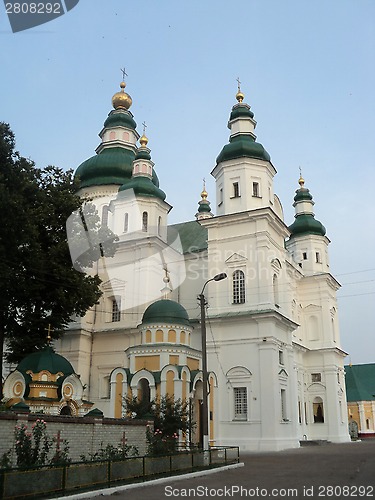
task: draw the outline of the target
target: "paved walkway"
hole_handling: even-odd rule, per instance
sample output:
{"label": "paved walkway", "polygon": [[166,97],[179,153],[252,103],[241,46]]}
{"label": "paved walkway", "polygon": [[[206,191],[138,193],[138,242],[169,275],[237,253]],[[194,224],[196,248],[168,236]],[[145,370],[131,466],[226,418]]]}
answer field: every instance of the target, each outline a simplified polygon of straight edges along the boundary
{"label": "paved walkway", "polygon": [[196,477],[182,478],[167,478],[164,483],[151,484],[145,483],[136,488],[124,490],[120,487],[109,495],[102,491],[99,498],[133,500],[155,500],[171,498],[265,498],[332,498],[375,498],[375,439],[361,442],[306,447],[274,453],[263,453],[241,454],[241,460],[245,466]]}

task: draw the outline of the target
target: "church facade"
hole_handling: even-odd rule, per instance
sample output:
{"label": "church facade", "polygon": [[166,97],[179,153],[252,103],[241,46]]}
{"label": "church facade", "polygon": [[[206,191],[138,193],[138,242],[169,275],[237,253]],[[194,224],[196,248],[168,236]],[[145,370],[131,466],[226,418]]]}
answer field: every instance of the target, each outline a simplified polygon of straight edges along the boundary
{"label": "church facade", "polygon": [[[75,318],[62,339],[55,344],[56,350],[70,361],[86,386],[85,398],[110,417],[123,417],[126,412],[123,402],[127,394],[149,399],[167,394],[190,401],[192,418],[198,426],[188,439],[199,441],[202,421],[202,349],[200,316],[196,298],[204,286],[207,303],[207,341],[209,442],[213,445],[238,445],[244,450],[277,450],[299,446],[300,440],[349,441],[343,364],[346,354],[340,346],[336,293],[340,285],[330,272],[326,230],[313,214],[313,199],[301,176],[294,199],[295,219],[289,227],[284,220],[282,204],[272,188],[276,170],[267,151],[256,139],[254,115],[239,88],[229,119],[230,139],[218,156],[212,174],[216,183],[216,206],[212,210],[207,193],[203,188],[195,220],[168,226],[169,205],[159,183],[145,133],[140,138],[130,108],[131,100],[122,81],[120,92],[112,96],[113,109],[105,120],[96,154],[81,164],[76,171],[82,198],[90,197],[103,223],[119,237],[115,256],[111,259],[101,258],[93,271],[102,278],[102,298],[83,318]],[[218,282],[210,281],[217,273],[226,273],[227,279]]]}

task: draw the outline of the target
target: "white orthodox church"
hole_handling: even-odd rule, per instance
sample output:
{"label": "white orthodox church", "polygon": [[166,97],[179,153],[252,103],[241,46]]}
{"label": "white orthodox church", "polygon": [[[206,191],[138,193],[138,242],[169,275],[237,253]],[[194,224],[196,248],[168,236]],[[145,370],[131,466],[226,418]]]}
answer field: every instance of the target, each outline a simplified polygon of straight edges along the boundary
{"label": "white orthodox church", "polygon": [[110,417],[124,416],[123,398],[130,394],[149,399],[165,394],[189,400],[197,427],[193,440],[199,441],[201,427],[202,361],[200,314],[196,299],[206,282],[218,273],[226,272],[227,279],[206,284],[205,293],[207,303],[207,358],[209,385],[209,440],[212,445],[239,445],[242,450],[277,450],[299,446],[301,440],[349,441],[343,363],[346,355],[340,344],[336,293],[340,285],[330,272],[326,229],[314,216],[312,196],[301,177],[294,199],[295,221],[290,225],[284,221],[282,206],[272,186],[276,170],[266,150],[256,140],[254,115],[239,88],[229,119],[230,138],[218,156],[212,174],[216,182],[216,201],[212,209],[204,188],[195,219],[184,223],[168,225],[168,213],[172,209],[159,185],[145,134],[140,137],[130,108],[131,100],[122,82],[120,91],[113,96],[113,109],[105,120],[96,154],[81,164],[76,172],[80,187],[79,194],[92,199],[104,224],[118,235],[117,252],[112,259],[102,258],[93,271],[101,277],[103,294],[99,302],[82,318],[76,318],[62,339],[55,344],[56,351],[67,358],[86,386],[85,398]]}

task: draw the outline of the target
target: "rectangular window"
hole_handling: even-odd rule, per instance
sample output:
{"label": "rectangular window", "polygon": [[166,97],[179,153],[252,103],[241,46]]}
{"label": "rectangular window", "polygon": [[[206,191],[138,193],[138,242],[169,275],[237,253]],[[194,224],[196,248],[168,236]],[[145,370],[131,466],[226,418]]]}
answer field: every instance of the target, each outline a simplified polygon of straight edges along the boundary
{"label": "rectangular window", "polygon": [[307,252],[303,252],[303,260],[307,260]]}
{"label": "rectangular window", "polygon": [[316,263],[321,263],[320,253],[318,252],[316,252]]}
{"label": "rectangular window", "polygon": [[234,388],[234,418],[237,420],[246,420],[247,418],[247,391],[246,387],[237,387],[239,388]]}
{"label": "rectangular window", "polygon": [[260,197],[259,190],[259,183],[257,182],[253,182],[252,187],[253,193],[253,197]]}
{"label": "rectangular window", "polygon": [[112,299],[112,322],[119,322],[121,319],[121,300],[118,296],[118,298]]}
{"label": "rectangular window", "polygon": [[286,401],[286,391],[285,389],[281,389],[280,393],[281,401],[281,416],[283,421],[285,421],[287,420]]}
{"label": "rectangular window", "polygon": [[236,304],[241,304],[245,303],[245,275],[243,271],[242,270],[238,270],[233,273],[233,303]]}
{"label": "rectangular window", "polygon": [[321,382],[321,373],[312,373],[312,382]]}
{"label": "rectangular window", "polygon": [[240,197],[239,183],[238,182],[234,182],[233,185],[233,197],[235,198]]}
{"label": "rectangular window", "polygon": [[284,365],[284,355],[283,351],[280,350],[279,353],[279,363],[280,365]]}

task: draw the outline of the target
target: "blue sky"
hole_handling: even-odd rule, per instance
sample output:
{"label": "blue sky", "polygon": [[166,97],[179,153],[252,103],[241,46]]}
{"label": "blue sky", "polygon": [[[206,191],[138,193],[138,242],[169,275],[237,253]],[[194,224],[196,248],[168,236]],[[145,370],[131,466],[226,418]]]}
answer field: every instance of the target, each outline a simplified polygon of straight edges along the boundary
{"label": "blue sky", "polygon": [[140,3],[121,0],[81,0],[74,9],[54,21],[13,35],[2,3],[0,7],[1,120],[9,122],[16,135],[18,150],[41,167],[50,164],[74,169],[93,153],[99,142],[97,135],[111,107],[111,99],[121,80],[120,68],[125,66],[128,74],[126,91],[133,97],[132,110],[140,132],[145,119],[152,156],[161,186],[174,208],[170,215],[170,223],[194,218],[202,187],[202,178],[206,177],[209,196],[214,207],[214,184],[210,174],[218,154],[228,138],[227,122],[237,88],[236,77],[240,77],[246,102],[250,104],[258,124],[256,131],[259,140],[267,149],[276,168],[275,189],[283,204],[287,225],[293,222],[293,200],[301,165],[306,184],[314,196],[316,218],[322,221],[332,242],[330,246],[331,270],[343,286],[338,296],[342,344],[354,363],[375,362],[375,265],[373,255],[375,247],[375,225],[373,221],[375,81],[375,2],[371,0],[318,0],[311,2],[300,0],[248,0],[241,3],[219,0],[190,1],[146,0]]}

